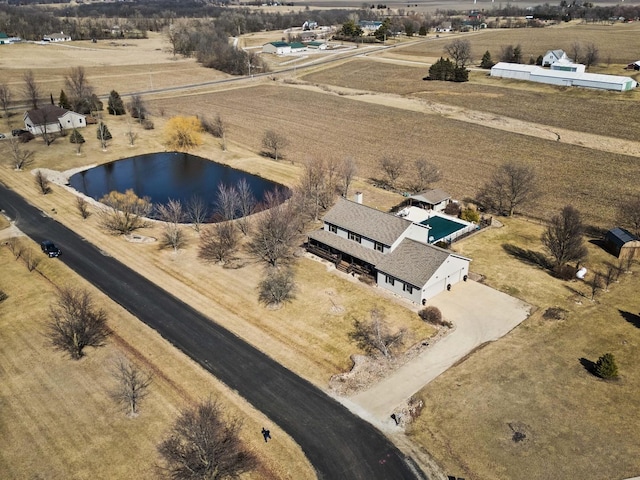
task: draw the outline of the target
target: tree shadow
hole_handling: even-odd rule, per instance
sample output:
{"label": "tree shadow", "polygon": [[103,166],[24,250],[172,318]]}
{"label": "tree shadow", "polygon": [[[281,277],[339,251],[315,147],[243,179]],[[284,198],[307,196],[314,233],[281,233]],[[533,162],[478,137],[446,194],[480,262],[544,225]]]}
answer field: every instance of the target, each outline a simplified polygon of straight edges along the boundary
{"label": "tree shadow", "polygon": [[521,248],[511,244],[503,244],[502,247],[508,254],[528,264],[548,270],[552,270],[552,266],[548,259],[540,252]]}
{"label": "tree shadow", "polygon": [[596,375],[596,363],[583,357],[579,359],[579,360],[581,364],[585,369],[587,372],[593,375]]}
{"label": "tree shadow", "polygon": [[640,328],[640,315],[625,311],[621,310],[619,310],[619,312],[623,318],[637,328]]}

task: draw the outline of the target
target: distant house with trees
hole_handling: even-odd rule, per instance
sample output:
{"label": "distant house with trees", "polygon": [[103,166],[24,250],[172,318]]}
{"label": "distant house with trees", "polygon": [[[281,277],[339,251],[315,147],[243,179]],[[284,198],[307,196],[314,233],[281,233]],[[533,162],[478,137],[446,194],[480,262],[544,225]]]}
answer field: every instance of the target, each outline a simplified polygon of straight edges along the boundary
{"label": "distant house with trees", "polygon": [[43,42],[49,42],[53,43],[71,41],[72,39],[70,35],[66,34],[65,35],[63,31],[59,33],[55,33],[47,35],[44,35],[42,39]]}
{"label": "distant house with trees", "polygon": [[33,110],[27,111],[24,115],[24,123],[27,130],[34,135],[52,133],[70,129],[86,127],[86,116],[57,106],[48,104]]}

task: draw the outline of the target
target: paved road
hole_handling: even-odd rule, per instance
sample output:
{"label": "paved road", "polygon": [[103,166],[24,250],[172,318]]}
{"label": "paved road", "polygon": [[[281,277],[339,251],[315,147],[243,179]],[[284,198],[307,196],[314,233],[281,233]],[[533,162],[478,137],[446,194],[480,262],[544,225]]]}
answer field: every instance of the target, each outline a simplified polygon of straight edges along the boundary
{"label": "paved road", "polygon": [[319,479],[372,480],[388,480],[426,478],[392,443],[370,424],[359,418],[311,384],[280,365],[265,355],[121,263],[100,253],[98,249],[44,213],[27,203],[17,194],[0,185],[0,206],[25,234],[37,242],[47,239],[53,240],[64,252],[59,259],[145,323],[160,333],[167,340],[241,395],[287,432],[302,448],[316,470]]}

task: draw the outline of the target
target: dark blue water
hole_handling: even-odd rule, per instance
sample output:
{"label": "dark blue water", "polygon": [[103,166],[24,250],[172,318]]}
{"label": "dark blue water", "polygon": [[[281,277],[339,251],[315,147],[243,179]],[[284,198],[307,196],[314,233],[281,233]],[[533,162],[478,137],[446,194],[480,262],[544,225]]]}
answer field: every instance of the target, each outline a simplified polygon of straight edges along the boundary
{"label": "dark blue water", "polygon": [[112,191],[124,192],[130,188],[140,197],[149,197],[153,204],[165,204],[169,199],[180,200],[185,206],[193,196],[201,197],[207,204],[212,212],[216,201],[218,185],[222,183],[228,186],[236,186],[241,179],[246,179],[258,203],[263,200],[266,192],[278,189],[285,191],[283,186],[254,175],[189,154],[173,152],[163,152],[132,157],[102,165],[73,175],[69,181],[70,185],[77,190],[97,200]]}

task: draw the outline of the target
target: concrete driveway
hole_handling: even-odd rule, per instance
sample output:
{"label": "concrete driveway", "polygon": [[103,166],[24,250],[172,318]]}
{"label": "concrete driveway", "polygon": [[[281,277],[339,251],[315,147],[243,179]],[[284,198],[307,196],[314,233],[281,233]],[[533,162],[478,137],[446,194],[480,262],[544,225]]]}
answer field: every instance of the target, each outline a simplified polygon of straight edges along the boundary
{"label": "concrete driveway", "polygon": [[389,417],[397,407],[403,406],[411,396],[481,344],[499,339],[518,325],[529,316],[531,306],[519,300],[486,286],[473,281],[457,283],[451,291],[441,293],[427,303],[438,307],[446,319],[454,323],[455,329],[432,345],[428,346],[424,352],[372,387],[355,395],[343,402],[350,408],[369,420],[379,424],[396,425]]}

